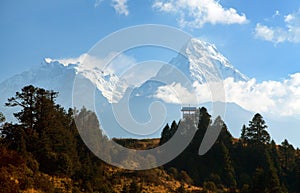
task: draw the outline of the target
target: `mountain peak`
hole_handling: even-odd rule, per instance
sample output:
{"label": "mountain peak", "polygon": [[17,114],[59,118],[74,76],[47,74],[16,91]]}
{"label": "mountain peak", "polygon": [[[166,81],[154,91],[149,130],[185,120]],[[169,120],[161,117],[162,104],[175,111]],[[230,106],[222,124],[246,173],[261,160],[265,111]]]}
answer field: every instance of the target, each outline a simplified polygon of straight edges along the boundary
{"label": "mountain peak", "polygon": [[[204,83],[216,79],[225,79],[231,77],[236,81],[247,81],[249,78],[236,69],[229,61],[229,60],[218,51],[215,45],[201,40],[199,39],[193,38],[183,47],[182,52],[184,54],[179,54],[170,61],[170,65],[171,64],[176,67],[188,77],[193,82],[197,81],[200,83]],[[171,75],[168,69],[163,67],[157,75],[159,77],[166,77],[166,74]]]}
{"label": "mountain peak", "polygon": [[186,45],[185,52],[188,58],[189,62],[189,66],[191,73],[192,77],[199,80],[203,80],[203,74],[206,78],[211,76],[213,72],[214,73],[218,73],[221,78],[224,79],[231,77],[236,81],[245,81],[249,78],[236,69],[229,61],[229,60],[218,51],[215,45],[195,38],[194,38]]}

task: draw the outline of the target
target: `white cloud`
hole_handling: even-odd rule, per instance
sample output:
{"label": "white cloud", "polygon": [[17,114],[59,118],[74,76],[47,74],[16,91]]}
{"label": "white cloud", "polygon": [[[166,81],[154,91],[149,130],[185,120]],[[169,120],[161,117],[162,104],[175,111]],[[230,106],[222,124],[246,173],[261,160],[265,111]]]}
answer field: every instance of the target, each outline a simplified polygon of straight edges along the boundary
{"label": "white cloud", "polygon": [[196,93],[190,92],[187,88],[183,87],[180,83],[171,83],[173,84],[162,86],[160,86],[154,95],[155,98],[159,98],[168,103],[181,104],[195,104],[199,103],[197,99]]}
{"label": "white cloud", "polygon": [[286,16],[285,17],[284,21],[288,23],[295,19],[295,16],[291,14],[289,14]]}
{"label": "white cloud", "polygon": [[[127,1],[129,0],[111,0],[111,5],[115,10],[117,14],[124,15],[126,16],[129,15],[129,9],[128,11]],[[94,6],[95,8],[99,6],[104,0],[95,0]]]}
{"label": "white cloud", "polygon": [[279,16],[280,14],[281,13],[277,10],[276,10],[273,16],[276,17],[274,16]]}
{"label": "white cloud", "polygon": [[274,37],[274,30],[273,30],[266,26],[262,25],[259,22],[256,26],[255,32],[255,36],[258,38],[261,38],[268,41],[273,41]]}
{"label": "white cloud", "polygon": [[171,13],[175,14],[179,16],[178,21],[181,27],[185,27],[186,26],[194,28],[201,28],[204,24],[208,23],[215,24],[242,24],[247,23],[247,19],[244,13],[240,14],[233,8],[223,8],[219,1],[213,0],[156,0],[153,5],[154,9],[162,12]]}
{"label": "white cloud", "polygon": [[[233,82],[235,81],[231,78],[224,79],[225,101],[218,99],[218,101],[227,102],[233,102],[250,111],[283,116],[291,116],[300,115],[300,73],[295,73],[297,74],[290,75],[289,78],[282,81],[265,81],[258,84],[254,78],[248,81]],[[174,83],[170,85],[160,87],[155,94],[154,97],[161,99],[168,103],[185,104],[195,104],[195,98],[192,93]],[[204,84],[194,83],[194,87],[197,97],[198,103],[211,102],[211,93],[208,85]]]}
{"label": "white cloud", "polygon": [[290,42],[296,43],[300,43],[300,10],[299,8],[298,12],[292,13],[285,16],[284,17],[285,26],[283,27],[270,27],[259,23],[256,25],[255,32],[255,37],[261,39],[275,43]]}
{"label": "white cloud", "polygon": [[54,59],[49,58],[45,58],[45,62],[48,63],[54,62],[58,62],[64,65],[64,66],[68,66],[70,64],[77,64],[82,63],[82,61],[86,58],[84,57],[88,56],[87,54],[83,54],[78,57],[71,58],[73,57],[66,58]]}
{"label": "white cloud", "polygon": [[124,14],[126,17],[129,13],[129,12],[127,4],[127,0],[112,0],[112,5],[117,13],[121,15]]}
{"label": "white cloud", "polygon": [[94,4],[94,7],[98,7],[103,1],[104,0],[96,0]]}
{"label": "white cloud", "polygon": [[159,71],[161,69],[162,65],[160,62],[152,61],[145,61],[147,62],[137,63],[133,63],[133,65],[128,68],[122,73],[121,78],[126,80],[127,83],[133,86],[137,86],[136,87],[140,86],[145,82],[156,75]]}

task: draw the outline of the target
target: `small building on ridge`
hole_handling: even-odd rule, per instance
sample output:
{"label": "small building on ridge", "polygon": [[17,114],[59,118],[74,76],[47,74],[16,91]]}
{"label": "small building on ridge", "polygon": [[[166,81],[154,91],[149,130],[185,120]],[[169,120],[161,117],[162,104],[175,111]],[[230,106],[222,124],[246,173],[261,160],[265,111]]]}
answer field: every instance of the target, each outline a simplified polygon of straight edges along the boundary
{"label": "small building on ridge", "polygon": [[181,110],[182,114],[182,118],[185,119],[194,119],[196,118],[196,114],[197,108],[195,107],[182,107]]}

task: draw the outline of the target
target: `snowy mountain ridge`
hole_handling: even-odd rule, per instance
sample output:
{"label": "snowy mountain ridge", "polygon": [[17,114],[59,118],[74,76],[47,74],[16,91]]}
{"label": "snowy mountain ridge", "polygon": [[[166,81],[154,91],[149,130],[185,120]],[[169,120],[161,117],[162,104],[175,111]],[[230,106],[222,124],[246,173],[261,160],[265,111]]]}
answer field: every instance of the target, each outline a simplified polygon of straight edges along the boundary
{"label": "snowy mountain ridge", "polygon": [[[88,54],[83,54],[76,60],[77,59],[69,60],[56,60],[49,58],[45,58],[44,61],[47,65],[60,64],[67,68],[74,69],[77,76],[82,76],[89,80],[97,89],[101,91],[103,96],[111,103],[112,102],[117,102],[116,99],[120,99],[123,95],[128,86],[126,82],[126,80],[122,80],[116,75],[112,73],[99,68],[96,64],[90,63],[87,64],[89,65],[85,65],[85,58],[90,56],[86,55]],[[68,63],[68,62],[72,62],[73,63]]]}
{"label": "snowy mountain ridge", "polygon": [[[97,105],[99,116],[102,118],[101,123],[104,128],[109,128],[108,135],[114,137],[132,137],[127,132],[123,131],[114,119],[114,115],[111,111],[111,107],[109,103],[116,102],[112,100],[112,93],[115,99],[121,99],[127,91],[133,88],[124,78],[120,78],[119,73],[115,73],[114,69],[103,70],[99,62],[95,65],[85,66],[83,64],[86,59],[89,59],[86,53],[77,58],[67,59],[55,59],[45,58],[41,65],[32,68],[28,70],[13,76],[0,83],[0,112],[3,112],[8,121],[16,121],[13,114],[21,109],[9,107],[9,108],[4,105],[8,98],[13,96],[25,86],[30,84],[39,87],[60,92],[56,102],[66,108],[72,107],[73,88],[75,79],[79,76],[96,87],[97,99],[102,100]],[[197,39],[191,39],[191,41],[182,48],[185,56],[179,54],[170,60],[169,64],[175,67],[189,79],[193,82],[204,83],[208,77],[214,77],[216,72],[225,80],[229,78],[235,82],[242,85],[248,81],[247,77],[232,66],[226,57],[219,53],[214,45]],[[175,73],[170,72],[168,68],[162,66],[154,76],[153,78],[140,83],[134,90],[131,103],[133,115],[139,120],[146,123],[149,118],[148,108],[151,103],[158,100],[153,97],[159,87],[163,87],[168,84],[172,85],[173,81],[179,80]],[[254,113],[234,103],[226,103],[227,114],[236,116],[231,116],[225,117],[225,121],[235,136],[238,136],[241,128],[241,124],[247,123]],[[281,119],[269,117],[265,117],[273,132],[277,136],[278,142],[282,140],[281,128],[287,125],[292,125],[288,128],[293,134],[293,130],[299,125],[299,120],[292,117],[288,119],[284,117]],[[165,103],[168,112],[165,124],[180,119],[180,104]],[[164,83],[157,81],[155,83],[154,79],[159,77],[170,80]],[[292,135],[288,137],[292,140],[297,141],[297,136]],[[160,135],[159,131],[151,137],[156,137]],[[119,66],[116,62],[114,66]]]}
{"label": "snowy mountain ridge", "polygon": [[[171,60],[170,64],[175,66],[181,71],[193,82],[197,81],[201,84],[216,79],[224,79],[231,77],[236,81],[244,81],[249,80],[247,76],[241,73],[229,63],[228,59],[218,52],[215,45],[194,38],[189,41],[186,46],[182,48],[185,56],[180,54]],[[84,77],[90,81],[101,91],[103,96],[111,103],[120,100],[128,87],[132,86],[127,83],[126,79],[123,79],[114,74],[113,75],[113,70],[103,70],[98,63],[91,59],[88,54],[84,54],[77,58],[56,60],[49,58],[44,58],[44,63],[50,65],[61,65],[67,68],[74,69],[76,74]],[[170,69],[163,66],[157,73],[156,77],[162,77],[165,79],[171,77],[170,81],[172,81],[176,78],[173,73],[169,71]]]}
{"label": "snowy mountain ridge", "polygon": [[[190,70],[192,75],[194,79],[201,79],[201,74],[210,73],[214,72],[219,74],[224,80],[229,77],[233,77],[235,81],[244,81],[248,80],[248,77],[239,71],[230,63],[228,59],[219,52],[218,52],[216,47],[212,44],[193,38],[186,48],[186,53],[188,57],[190,64]],[[213,68],[216,68],[217,72],[214,71]],[[208,74],[206,77],[210,77]]]}
{"label": "snowy mountain ridge", "polygon": [[[47,89],[51,89],[59,92],[58,104],[59,102],[64,107],[69,108],[72,104],[72,94],[73,84],[76,76],[80,76],[85,78],[93,84],[101,93],[109,103],[116,102],[121,99],[128,88],[132,86],[124,79],[113,73],[114,71],[110,69],[104,70],[99,65],[99,61],[89,58],[88,54],[82,54],[80,57],[68,59],[57,59],[45,58],[40,66],[12,77],[0,83],[0,99],[4,104],[10,96],[12,96],[23,87],[30,84]],[[219,53],[214,45],[197,39],[192,39],[181,49],[185,52],[186,58],[179,54],[179,55],[171,60],[170,64],[175,66],[194,82],[195,81],[201,83],[205,82],[207,78],[215,76],[214,73],[222,74],[224,79],[228,77],[233,77],[235,81],[244,81],[248,79],[247,77],[234,68],[224,56],[220,53]],[[146,80],[138,89],[148,89],[143,91],[143,93],[149,93],[150,88],[152,95],[161,84],[155,84],[151,83],[152,86],[146,86],[147,82]],[[157,72],[156,77],[161,76],[165,78],[172,75],[172,73],[165,71],[164,66]],[[88,60],[92,61],[90,65],[83,65]],[[1,111],[7,111],[2,104],[0,110]],[[177,78],[175,77],[169,80],[174,80]],[[100,62],[105,63],[105,61],[101,61]]]}

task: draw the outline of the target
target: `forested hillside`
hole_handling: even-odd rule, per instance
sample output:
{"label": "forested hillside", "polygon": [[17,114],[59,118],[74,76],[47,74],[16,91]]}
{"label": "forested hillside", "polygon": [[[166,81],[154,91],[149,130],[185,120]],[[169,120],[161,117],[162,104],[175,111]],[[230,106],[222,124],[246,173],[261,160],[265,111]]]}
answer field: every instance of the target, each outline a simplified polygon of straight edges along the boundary
{"label": "forested hillside", "polygon": [[[174,160],[159,168],[143,171],[135,171],[120,169],[109,165],[100,160],[89,150],[81,139],[78,130],[83,129],[93,132],[99,137],[99,143],[109,143],[110,139],[103,135],[95,113],[83,108],[79,111],[75,109],[66,110],[54,102],[59,93],[31,86],[27,86],[6,101],[6,107],[16,106],[20,107],[20,111],[14,114],[18,121],[17,123],[6,123],[4,116],[0,114],[0,126],[1,130],[0,147],[0,192],[6,193],[13,192],[144,192],[291,192],[300,192],[300,150],[295,148],[286,140],[277,146],[267,131],[267,125],[260,114],[255,114],[252,120],[241,128],[241,137],[237,139],[232,137],[225,124],[220,117],[213,121],[204,106],[198,110],[199,121],[193,139],[187,148]],[[166,125],[162,132],[160,139],[146,139],[142,140],[130,139],[113,139],[118,143],[126,147],[141,149],[149,149],[165,143],[172,137],[177,130],[179,123],[174,121],[171,126]],[[198,155],[199,146],[208,127],[212,123],[222,125],[221,133],[217,141],[211,149],[203,156]],[[111,152],[116,150],[108,149],[106,151]],[[114,159],[113,155],[110,159]]]}
{"label": "forested hillside", "polygon": [[[255,114],[248,126],[243,125],[240,139],[233,138],[224,123],[219,116],[214,122],[223,125],[220,136],[217,141],[209,152],[202,156],[198,156],[198,149],[202,139],[211,121],[211,117],[203,106],[199,112],[200,117],[196,134],[188,147],[175,159],[166,165],[165,169],[171,170],[186,171],[193,181],[195,185],[200,186],[206,184],[210,184],[215,190],[220,189],[228,189],[232,192],[240,191],[241,192],[300,192],[300,150],[293,147],[286,139],[280,145],[276,145],[267,131],[267,125],[260,114]],[[162,138],[163,142],[167,140],[176,132],[178,125],[174,121],[170,128],[168,125],[164,128]]]}

